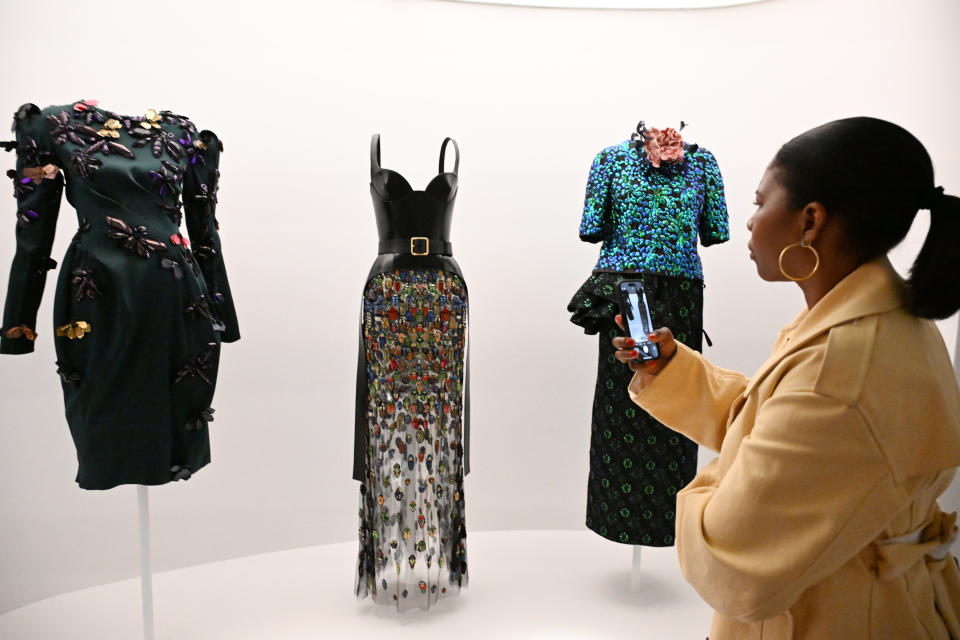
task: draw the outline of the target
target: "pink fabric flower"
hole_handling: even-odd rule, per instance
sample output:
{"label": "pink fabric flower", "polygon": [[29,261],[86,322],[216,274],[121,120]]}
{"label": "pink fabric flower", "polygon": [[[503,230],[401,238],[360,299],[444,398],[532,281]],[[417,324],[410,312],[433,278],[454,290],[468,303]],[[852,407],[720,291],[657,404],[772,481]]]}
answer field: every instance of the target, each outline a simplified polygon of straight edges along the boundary
{"label": "pink fabric flower", "polygon": [[651,128],[647,132],[644,144],[644,148],[651,163],[654,167],[660,167],[661,162],[673,163],[682,161],[684,156],[683,142],[679,132],[672,128],[659,129]]}

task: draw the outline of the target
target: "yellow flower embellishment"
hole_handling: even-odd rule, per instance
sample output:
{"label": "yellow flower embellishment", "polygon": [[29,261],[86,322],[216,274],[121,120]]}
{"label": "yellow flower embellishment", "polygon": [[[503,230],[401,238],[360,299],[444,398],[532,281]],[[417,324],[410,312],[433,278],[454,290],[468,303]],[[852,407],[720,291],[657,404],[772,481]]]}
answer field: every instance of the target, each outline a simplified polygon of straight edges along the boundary
{"label": "yellow flower embellishment", "polygon": [[89,323],[85,321],[75,321],[66,324],[56,329],[56,335],[59,337],[66,337],[70,339],[82,339],[86,334],[91,332],[92,329]]}
{"label": "yellow flower embellishment", "polygon": [[199,139],[193,141],[193,146],[201,150],[205,150],[207,147],[206,143]]}
{"label": "yellow flower embellishment", "polygon": [[142,127],[148,130],[152,128],[161,129],[162,117],[153,109],[148,109],[143,120],[138,124]]}
{"label": "yellow flower embellishment", "polygon": [[97,132],[101,137],[119,138],[119,129],[123,126],[118,120],[111,118],[106,121],[102,129]]}

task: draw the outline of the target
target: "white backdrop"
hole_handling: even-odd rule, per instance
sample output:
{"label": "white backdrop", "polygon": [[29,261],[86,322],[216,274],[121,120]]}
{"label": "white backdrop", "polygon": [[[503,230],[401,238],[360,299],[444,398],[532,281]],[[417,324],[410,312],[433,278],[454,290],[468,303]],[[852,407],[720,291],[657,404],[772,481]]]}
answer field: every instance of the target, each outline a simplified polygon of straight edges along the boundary
{"label": "white backdrop", "polygon": [[[765,359],[777,331],[804,304],[796,287],[761,283],[747,257],[745,225],[757,180],[779,144],[803,130],[838,117],[865,114],[898,121],[926,143],[947,192],[960,193],[959,139],[960,5],[954,0],[777,0],[727,9],[652,12],[555,10],[501,7],[430,0],[353,0],[349,2],[166,2],[159,5],[51,0],[41,4],[2,0],[0,111],[10,114],[27,100],[43,106],[96,97],[103,107],[125,113],[170,108],[217,132],[225,142],[218,218],[244,339],[224,347],[211,434],[214,463],[188,482],[151,489],[157,570],[286,548],[355,539],[358,486],[350,480],[358,298],[377,243],[368,190],[369,134],[383,132],[383,165],[404,172],[417,187],[434,175],[441,138],[453,134],[464,151],[453,241],[471,291],[473,358],[473,471],[466,484],[469,529],[582,528],[596,341],[568,322],[565,305],[592,268],[599,247],[578,242],[577,231],[588,167],[597,150],[625,139],[640,118],[657,127],[691,123],[684,136],[713,150],[725,176],[733,239],[702,252],[707,276],[705,326],[716,344],[707,354],[722,365],[751,372]],[[65,423],[51,335],[52,275],[41,311],[36,354],[0,359],[0,611],[83,586],[133,576],[137,571],[135,490],[85,492],[75,488],[75,452]],[[15,249],[12,199],[0,247],[2,282]],[[919,223],[894,261],[904,269],[915,256],[926,229]],[[54,255],[59,261],[77,223],[65,203]],[[952,346],[956,318],[940,324]],[[350,590],[352,575],[329,575]],[[475,567],[476,580],[498,579]]]}

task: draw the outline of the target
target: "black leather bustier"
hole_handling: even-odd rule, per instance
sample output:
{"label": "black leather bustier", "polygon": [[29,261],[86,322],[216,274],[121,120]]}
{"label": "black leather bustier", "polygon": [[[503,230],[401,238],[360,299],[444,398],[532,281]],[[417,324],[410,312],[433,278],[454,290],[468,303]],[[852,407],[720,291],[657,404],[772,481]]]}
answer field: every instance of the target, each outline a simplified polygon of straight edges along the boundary
{"label": "black leather bustier", "polygon": [[[368,279],[376,274],[401,269],[440,269],[453,272],[463,278],[459,267],[453,258],[450,237],[453,211],[458,185],[459,151],[456,141],[449,137],[444,140],[441,147],[438,173],[423,190],[414,190],[406,179],[398,172],[380,166],[380,135],[372,136],[370,153],[371,169],[370,193],[372,197],[379,238],[378,256],[368,275]],[[453,144],[456,155],[453,172],[445,171],[444,163],[446,150],[449,143]]]}

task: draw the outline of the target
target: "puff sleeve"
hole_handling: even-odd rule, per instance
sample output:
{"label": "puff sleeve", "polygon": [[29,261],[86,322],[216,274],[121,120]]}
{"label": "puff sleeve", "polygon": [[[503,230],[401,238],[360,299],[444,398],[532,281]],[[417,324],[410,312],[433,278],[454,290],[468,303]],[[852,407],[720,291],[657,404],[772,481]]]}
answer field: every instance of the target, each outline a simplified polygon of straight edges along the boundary
{"label": "puff sleeve", "polygon": [[707,149],[702,149],[704,157],[705,190],[703,208],[700,215],[699,228],[700,241],[703,246],[708,246],[725,242],[729,240],[729,231],[728,214],[722,177],[715,157]]}
{"label": "puff sleeve", "polygon": [[64,182],[63,176],[56,162],[52,141],[47,124],[39,108],[32,104],[24,104],[15,115],[13,129],[16,134],[15,148],[17,153],[16,170],[7,173],[13,179],[15,196],[17,200],[16,223],[16,249],[10,272],[0,336],[0,354],[24,354],[34,351],[34,340],[36,336],[36,319],[47,277],[47,271],[57,266],[50,256],[55,234]]}
{"label": "puff sleeve", "polygon": [[607,233],[610,217],[610,185],[611,181],[610,168],[607,152],[600,152],[595,158],[591,166],[587,183],[583,214],[579,230],[579,238],[586,242],[596,243],[604,239]]}
{"label": "puff sleeve", "polygon": [[197,151],[191,154],[190,163],[184,176],[184,208],[187,230],[214,307],[225,327],[221,335],[222,342],[234,342],[240,338],[236,312],[226,272],[216,213],[220,155],[223,147],[221,142],[213,132],[204,129],[194,144]]}

